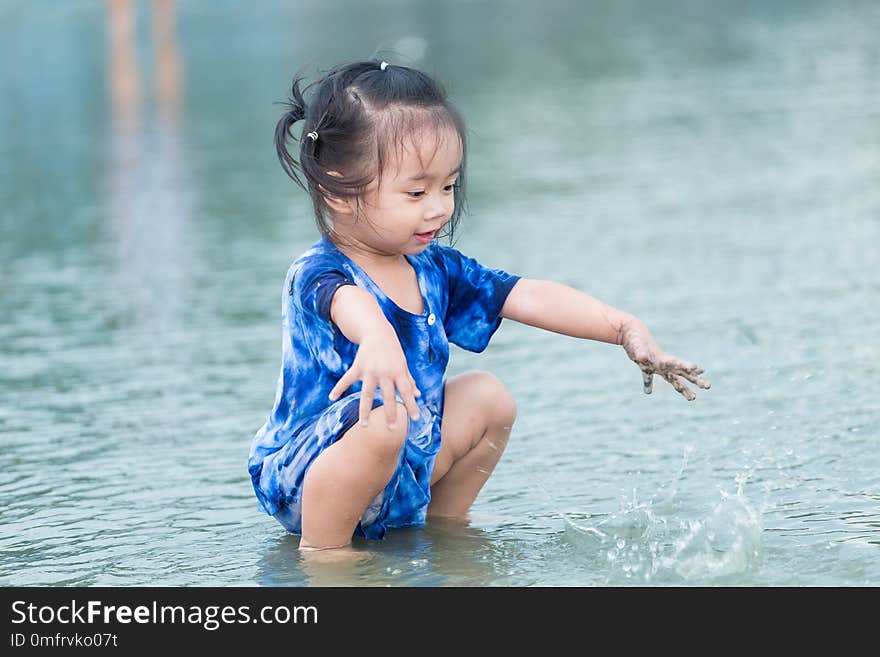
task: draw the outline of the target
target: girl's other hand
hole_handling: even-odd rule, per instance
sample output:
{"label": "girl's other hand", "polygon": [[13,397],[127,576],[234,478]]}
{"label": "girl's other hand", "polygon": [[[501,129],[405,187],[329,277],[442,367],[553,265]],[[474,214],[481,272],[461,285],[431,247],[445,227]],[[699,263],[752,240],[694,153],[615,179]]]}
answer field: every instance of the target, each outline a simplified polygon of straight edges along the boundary
{"label": "girl's other hand", "polygon": [[622,324],[619,333],[619,342],[626,352],[628,357],[639,366],[643,374],[644,392],[649,395],[652,391],[653,374],[659,374],[689,401],[694,401],[695,395],[682,380],[683,378],[703,389],[710,389],[710,382],[700,377],[704,370],[696,365],[665,353],[659,346],[646,326],[641,320],[634,318]]}
{"label": "girl's other hand", "polygon": [[362,426],[367,426],[377,386],[381,389],[388,428],[393,429],[396,416],[396,404],[395,389],[398,391],[408,413],[413,420],[417,420],[420,415],[415,399],[421,395],[409,371],[406,359],[396,334],[389,324],[388,331],[378,331],[365,335],[361,341],[353,364],[340,379],[329,394],[329,400],[334,401],[358,380],[362,380],[362,391],[360,400],[359,417]]}

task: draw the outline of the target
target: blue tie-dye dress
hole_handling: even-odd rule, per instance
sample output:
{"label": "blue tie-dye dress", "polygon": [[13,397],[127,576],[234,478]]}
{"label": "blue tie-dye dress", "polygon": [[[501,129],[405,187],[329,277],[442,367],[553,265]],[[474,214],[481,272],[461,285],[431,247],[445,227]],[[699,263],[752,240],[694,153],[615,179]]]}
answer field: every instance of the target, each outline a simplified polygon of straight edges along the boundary
{"label": "blue tie-dye dress", "polygon": [[[454,249],[434,242],[421,254],[406,256],[416,273],[425,306],[420,316],[397,307],[360,267],[339,250],[326,236],[322,238],[292,264],[285,279],[282,306],[282,362],[273,409],[253,440],[247,465],[261,511],[274,516],[290,533],[301,534],[301,492],[306,471],[318,455],[346,433],[358,420],[361,382],[354,384],[335,403],[327,399],[330,391],[354,361],[357,349],[331,321],[329,310],[333,293],[342,285],[354,284],[372,293],[396,332],[421,395],[417,400],[421,419],[409,419],[408,432],[396,469],[387,486],[364,511],[355,533],[370,538],[382,538],[388,528],[423,524],[430,499],[429,483],[435,456],[440,447],[445,378],[450,342],[473,352],[482,352],[502,321],[498,313],[519,277],[485,266]],[[376,390],[373,408],[382,404],[381,390]]]}

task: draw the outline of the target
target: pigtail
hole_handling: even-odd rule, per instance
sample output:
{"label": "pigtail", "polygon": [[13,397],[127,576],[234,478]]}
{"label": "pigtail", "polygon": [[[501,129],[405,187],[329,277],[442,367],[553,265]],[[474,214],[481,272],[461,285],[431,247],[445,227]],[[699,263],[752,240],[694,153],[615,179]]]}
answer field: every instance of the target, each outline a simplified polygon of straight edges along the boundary
{"label": "pigtail", "polygon": [[[300,141],[290,131],[295,123],[305,120],[308,108],[305,102],[301,85],[303,78],[297,76],[293,81],[290,95],[287,101],[280,103],[289,109],[284,113],[277,123],[275,131],[275,147],[280,164],[287,175],[307,192],[308,188],[298,173],[304,173],[301,163],[293,156],[288,148],[288,141]],[[302,146],[300,150],[302,159]]]}

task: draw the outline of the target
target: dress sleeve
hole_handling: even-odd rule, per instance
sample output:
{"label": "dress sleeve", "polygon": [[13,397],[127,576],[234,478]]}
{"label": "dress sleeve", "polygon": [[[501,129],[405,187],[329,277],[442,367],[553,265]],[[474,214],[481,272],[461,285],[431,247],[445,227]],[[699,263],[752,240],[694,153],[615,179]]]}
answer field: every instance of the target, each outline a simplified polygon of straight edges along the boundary
{"label": "dress sleeve", "polygon": [[288,289],[290,295],[295,305],[318,319],[331,323],[330,309],[333,295],[342,286],[355,284],[345,272],[336,268],[307,267],[294,271],[290,279]]}
{"label": "dress sleeve", "polygon": [[440,246],[440,251],[448,278],[449,297],[444,327],[449,341],[464,349],[475,352],[482,352],[501,323],[500,312],[510,292],[520,277],[498,269],[492,269],[450,247]]}

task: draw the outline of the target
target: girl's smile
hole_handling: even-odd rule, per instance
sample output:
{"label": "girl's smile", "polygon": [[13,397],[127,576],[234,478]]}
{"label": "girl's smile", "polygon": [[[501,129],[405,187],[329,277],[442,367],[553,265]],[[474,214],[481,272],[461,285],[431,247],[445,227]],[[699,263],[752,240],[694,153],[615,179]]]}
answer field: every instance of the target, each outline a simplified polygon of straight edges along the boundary
{"label": "girl's smile", "polygon": [[433,240],[436,235],[438,231],[434,230],[423,233],[416,233],[415,236],[416,240],[424,244],[428,244]]}

